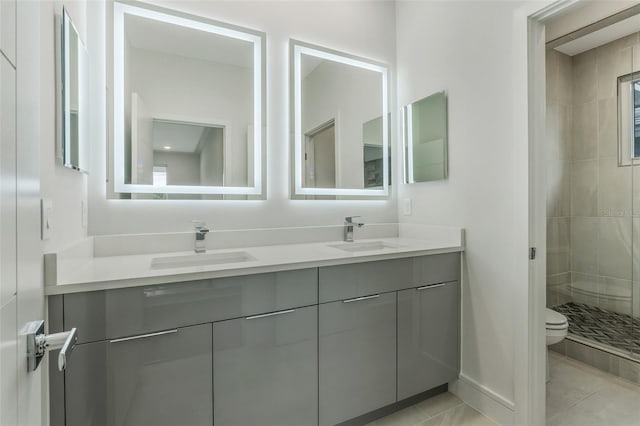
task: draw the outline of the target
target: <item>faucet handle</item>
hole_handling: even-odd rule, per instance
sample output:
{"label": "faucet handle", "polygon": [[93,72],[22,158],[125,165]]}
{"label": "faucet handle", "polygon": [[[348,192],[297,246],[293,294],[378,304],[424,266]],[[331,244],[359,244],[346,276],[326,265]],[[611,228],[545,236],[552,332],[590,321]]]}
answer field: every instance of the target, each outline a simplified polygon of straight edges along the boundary
{"label": "faucet handle", "polygon": [[354,218],[358,218],[363,216],[348,216],[346,217],[345,218],[345,223],[351,224],[353,219]]}
{"label": "faucet handle", "polygon": [[201,220],[193,220],[190,222],[192,222],[196,230],[202,230],[207,229],[206,222]]}

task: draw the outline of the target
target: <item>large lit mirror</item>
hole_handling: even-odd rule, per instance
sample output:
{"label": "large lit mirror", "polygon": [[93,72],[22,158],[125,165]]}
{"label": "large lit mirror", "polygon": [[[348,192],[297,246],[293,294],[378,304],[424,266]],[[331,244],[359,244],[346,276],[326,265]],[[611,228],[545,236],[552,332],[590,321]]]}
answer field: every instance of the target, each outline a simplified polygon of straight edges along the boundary
{"label": "large lit mirror", "polygon": [[89,63],[87,50],[78,33],[66,9],[63,8],[62,15],[59,19],[58,56],[57,60],[59,72],[58,85],[58,93],[59,101],[58,105],[59,141],[58,153],[64,166],[86,173],[89,171],[90,152],[89,131]]}
{"label": "large lit mirror", "polygon": [[619,166],[625,166],[635,164],[639,164],[640,156],[640,73],[633,73],[618,77],[618,148]]}
{"label": "large lit mirror", "polygon": [[292,74],[293,162],[294,166],[292,196],[296,198],[313,199],[343,199],[367,197],[387,197],[389,189],[390,151],[387,68],[381,64],[300,42],[291,41]]}
{"label": "large lit mirror", "polygon": [[405,183],[411,183],[441,180],[447,177],[448,154],[447,119],[447,98],[443,90],[405,106],[403,110],[403,136]]}
{"label": "large lit mirror", "polygon": [[131,198],[178,199],[231,199],[260,197],[264,195],[264,34],[148,5],[115,2],[114,8],[114,192],[131,193]]}

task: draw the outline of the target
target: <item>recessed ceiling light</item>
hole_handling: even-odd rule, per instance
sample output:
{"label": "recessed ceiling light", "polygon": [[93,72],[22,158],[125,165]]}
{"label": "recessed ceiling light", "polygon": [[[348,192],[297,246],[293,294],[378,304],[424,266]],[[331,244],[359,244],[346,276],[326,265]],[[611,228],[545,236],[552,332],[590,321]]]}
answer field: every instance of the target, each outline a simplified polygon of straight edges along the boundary
{"label": "recessed ceiling light", "polygon": [[172,149],[171,148],[171,146],[164,146],[163,149],[168,150]]}

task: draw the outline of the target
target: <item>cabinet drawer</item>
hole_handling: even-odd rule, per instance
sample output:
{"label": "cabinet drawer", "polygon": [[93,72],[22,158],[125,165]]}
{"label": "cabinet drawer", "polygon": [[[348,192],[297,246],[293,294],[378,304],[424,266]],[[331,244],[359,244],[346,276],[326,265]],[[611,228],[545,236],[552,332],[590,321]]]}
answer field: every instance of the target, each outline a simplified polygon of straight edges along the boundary
{"label": "cabinet drawer", "polygon": [[412,258],[390,260],[324,267],[319,269],[319,295],[320,303],[335,301],[372,294],[384,293],[411,286]]}
{"label": "cabinet drawer", "polygon": [[319,295],[320,303],[328,302],[367,295],[396,291],[418,286],[458,280],[460,272],[460,257],[459,253],[444,254],[353,264],[324,267],[319,269]]}
{"label": "cabinet drawer", "polygon": [[460,277],[460,253],[448,253],[446,254],[432,255],[413,258],[412,282],[410,287],[417,287],[432,284],[454,281],[458,281]]}
{"label": "cabinet drawer", "polygon": [[275,311],[317,303],[317,268],[308,269],[168,284],[71,294],[64,295],[64,328],[77,327],[80,343],[123,337],[179,327],[240,317]]}

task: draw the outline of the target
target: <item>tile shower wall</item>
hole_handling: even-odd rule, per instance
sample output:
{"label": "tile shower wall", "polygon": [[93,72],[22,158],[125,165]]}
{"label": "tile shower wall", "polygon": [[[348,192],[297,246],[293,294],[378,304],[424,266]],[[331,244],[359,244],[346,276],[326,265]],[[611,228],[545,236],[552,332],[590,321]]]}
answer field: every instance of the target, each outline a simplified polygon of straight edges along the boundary
{"label": "tile shower wall", "polygon": [[638,240],[640,229],[638,219],[632,219],[632,211],[640,212],[640,168],[618,167],[617,132],[617,77],[631,72],[640,55],[640,37],[637,33],[571,57],[552,51],[547,54],[547,120],[549,152],[548,192],[547,209],[548,214],[547,303],[552,306],[571,300],[626,314],[632,314],[632,299],[634,274],[632,263],[632,240]]}

